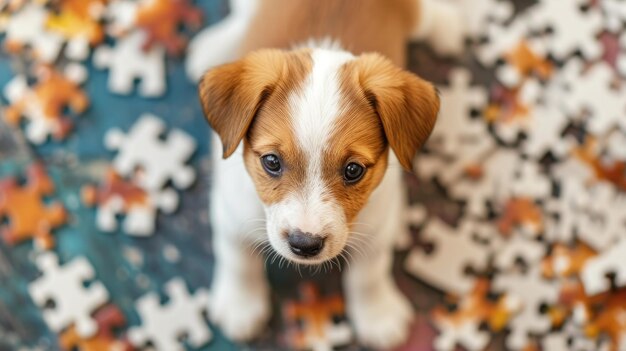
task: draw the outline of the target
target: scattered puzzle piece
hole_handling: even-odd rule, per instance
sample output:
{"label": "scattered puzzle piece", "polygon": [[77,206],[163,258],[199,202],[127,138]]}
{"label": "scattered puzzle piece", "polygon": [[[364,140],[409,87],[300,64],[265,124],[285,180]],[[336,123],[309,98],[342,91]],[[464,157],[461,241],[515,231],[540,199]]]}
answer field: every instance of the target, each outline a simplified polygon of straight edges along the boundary
{"label": "scattered puzzle piece", "polygon": [[107,148],[119,150],[113,164],[116,171],[120,174],[127,177],[133,175],[137,169],[141,169],[141,176],[137,183],[147,190],[160,190],[170,179],[178,189],[184,189],[190,186],[195,180],[195,171],[192,167],[185,164],[195,150],[197,144],[193,138],[181,130],[175,129],[168,133],[165,140],[160,139],[160,135],[165,131],[165,125],[159,118],[150,114],[143,114],[126,135],[119,129],[109,130],[105,136],[105,144]]}
{"label": "scattered puzzle piece", "polygon": [[626,253],[626,239],[622,238],[619,242],[613,245],[595,257],[588,260],[585,264],[581,274],[581,278],[584,284],[585,290],[588,295],[593,295],[607,291],[611,288],[610,280],[607,278],[607,274],[614,274],[613,283],[618,287],[622,287],[626,286],[626,260],[624,260]]}
{"label": "scattered puzzle piece", "polygon": [[37,82],[34,86],[28,87],[25,76],[17,76],[5,87],[4,94],[11,103],[4,111],[4,118],[11,125],[18,126],[22,117],[29,122],[26,128],[26,137],[31,143],[40,144],[45,142],[50,135],[59,140],[65,139],[73,126],[72,120],[64,114],[65,109],[70,108],[75,114],[82,114],[89,107],[89,98],[81,89],[77,80],[84,78],[80,76],[67,76],[48,66],[42,66],[37,69]]}
{"label": "scattered puzzle piece", "polygon": [[149,341],[156,350],[185,350],[179,339],[186,335],[186,341],[190,346],[198,348],[208,343],[211,339],[212,335],[203,317],[203,313],[208,307],[210,296],[206,290],[200,289],[192,295],[189,294],[183,280],[178,277],[169,281],[165,286],[165,291],[169,298],[169,302],[161,304],[158,294],[150,293],[140,298],[136,303],[136,307],[142,322],[141,326],[131,328],[128,333],[129,339],[136,347],[144,347]]}
{"label": "scattered puzzle piece", "polygon": [[626,24],[626,6],[623,0],[603,0],[598,2],[601,7],[603,12],[604,26],[606,30],[613,32],[618,33],[624,28],[624,24]]}
{"label": "scattered puzzle piece", "polygon": [[476,231],[487,231],[491,228],[483,228],[476,222],[466,219],[456,228],[449,226],[437,218],[431,218],[422,231],[423,239],[434,242],[434,249],[432,253],[428,254],[417,248],[411,250],[405,262],[405,269],[411,274],[427,282],[435,287],[450,293],[460,295],[468,293],[474,285],[475,278],[465,274],[465,268],[470,267],[476,270],[480,271],[486,268],[489,250],[488,246],[482,244],[473,238]]}
{"label": "scattered puzzle piece", "polygon": [[32,1],[10,16],[6,25],[6,37],[4,41],[4,46],[7,51],[15,54],[20,53],[26,48],[30,48],[35,58],[41,62],[50,63],[54,61],[58,56],[61,50],[63,43],[63,38],[59,35],[49,31],[45,28],[48,17],[48,11],[42,4]]}
{"label": "scattered puzzle piece", "polygon": [[60,35],[68,41],[65,55],[72,59],[81,60],[85,60],[89,54],[90,48],[99,44],[104,40],[104,30],[100,21],[105,9],[106,0],[60,0],[58,6],[58,13],[53,13],[48,17],[46,25],[49,30]]}
{"label": "scattered puzzle piece", "polygon": [[[77,333],[84,338],[90,337],[98,333],[98,323],[92,318],[92,313],[106,302],[109,297],[107,290],[99,281],[92,281],[87,288],[83,283],[94,279],[95,273],[93,268],[85,257],[76,258],[62,266],[59,265],[58,257],[54,253],[48,252],[37,257],[36,264],[43,275],[29,284],[28,289],[30,296],[39,307],[43,309],[43,317],[50,329],[55,332],[59,332],[73,324]],[[53,303],[52,307],[48,307],[49,301]]]}
{"label": "scattered puzzle piece", "polygon": [[81,337],[74,326],[71,327],[62,333],[59,338],[60,346],[65,350],[88,351],[130,351],[134,350],[133,346],[126,340],[118,337],[114,334],[113,329],[125,326],[126,321],[124,316],[120,309],[114,305],[109,305],[100,309],[93,315],[98,325],[98,331],[94,336],[86,338]]}
{"label": "scattered puzzle piece", "polygon": [[521,235],[515,235],[502,244],[498,248],[495,254],[494,265],[501,270],[503,274],[507,274],[514,267],[518,260],[522,260],[526,265],[534,265],[541,260],[546,251],[545,247],[542,243],[532,240]]}
{"label": "scattered puzzle piece", "polygon": [[548,315],[540,313],[540,306],[543,304],[553,304],[557,302],[558,298],[558,284],[543,279],[538,266],[531,266],[528,271],[523,273],[519,272],[502,275],[498,275],[494,281],[494,288],[498,291],[506,293],[510,300],[511,306],[517,305],[517,313],[512,318],[509,325],[511,331],[506,340],[506,346],[511,350],[521,350],[524,346],[528,344],[530,333],[545,333],[550,330],[551,325],[551,321]]}
{"label": "scattered puzzle piece", "polygon": [[551,254],[543,259],[542,264],[542,271],[544,276],[551,279],[555,277],[564,278],[580,275],[582,269],[588,260],[596,256],[598,254],[592,249],[583,243],[578,242],[571,246],[558,243],[551,249]]}
{"label": "scattered puzzle piece", "polygon": [[497,222],[497,226],[501,234],[508,236],[510,236],[515,228],[520,228],[525,232],[534,235],[536,235],[543,231],[543,216],[541,207],[537,205],[529,198],[513,198],[507,201]]}
{"label": "scattered puzzle piece", "polygon": [[288,342],[291,348],[299,350],[307,350],[320,351],[331,350],[335,347],[346,345],[352,340],[352,332],[348,323],[335,323],[332,318],[344,316],[345,310],[344,302],[340,296],[335,296],[324,298],[320,297],[317,287],[311,283],[307,283],[300,286],[301,301],[286,303],[283,308],[283,315],[286,321],[291,325],[298,325],[298,328],[292,326],[292,330],[288,334]]}
{"label": "scattered puzzle piece", "polygon": [[156,43],[162,44],[170,54],[179,55],[184,49],[187,43],[185,38],[179,34],[179,27],[182,25],[187,25],[197,29],[202,23],[202,11],[192,5],[190,0],[146,0],[141,2],[137,10],[136,23],[138,27],[144,29],[148,34],[143,46],[147,51]]}
{"label": "scattered puzzle piece", "polygon": [[44,204],[44,197],[54,192],[54,184],[41,164],[35,163],[28,170],[28,182],[21,186],[15,178],[8,178],[0,180],[0,219],[4,218],[8,219],[8,226],[3,228],[1,234],[4,241],[11,245],[33,238],[38,246],[48,249],[54,246],[54,241],[51,231],[65,223],[67,219],[67,212],[61,203]]}
{"label": "scattered puzzle piece", "polygon": [[487,94],[483,87],[471,85],[471,73],[465,69],[457,68],[450,72],[450,87],[439,87],[442,102],[440,116],[428,141],[428,148],[433,149],[444,155],[453,155],[461,151],[468,144],[476,142],[483,138],[486,132],[486,126],[478,119],[471,119],[472,108],[480,112],[487,101]]}
{"label": "scattered puzzle piece", "polygon": [[142,45],[147,35],[141,31],[135,31],[117,40],[115,47],[101,46],[95,50],[93,59],[95,66],[101,69],[109,68],[108,87],[111,92],[123,95],[128,95],[132,93],[135,80],[139,80],[139,93],[146,97],[155,97],[162,96],[166,90],[165,53],[163,49],[155,46],[147,50],[142,49]]}
{"label": "scattered puzzle piece", "polygon": [[[600,10],[591,4],[591,0],[574,0],[570,1],[550,0],[540,0],[538,4],[531,9],[531,26],[537,30],[553,29],[545,37],[547,50],[558,60],[564,60],[577,51],[580,51],[585,58],[591,60],[598,58],[602,52],[602,48],[597,38],[602,29],[602,18]],[[589,7],[585,12],[581,7]]]}
{"label": "scattered puzzle piece", "polygon": [[84,187],[82,191],[83,202],[89,206],[97,205],[96,224],[101,231],[110,232],[117,230],[117,221],[116,216],[122,214],[126,216],[123,226],[124,231],[130,235],[143,236],[151,235],[154,231],[156,222],[156,213],[158,208],[167,213],[173,212],[178,204],[178,196],[176,192],[170,189],[148,192],[133,183],[122,178],[112,170],[108,170],[103,183],[100,187],[88,186]]}
{"label": "scattered puzzle piece", "polygon": [[523,40],[509,52],[505,53],[505,58],[507,65],[500,67],[496,73],[500,81],[507,86],[511,87],[520,85],[524,79],[534,75],[543,80],[548,79],[553,71],[553,64],[542,55],[536,52],[527,41]]}
{"label": "scattered puzzle piece", "polygon": [[469,351],[475,351],[484,350],[490,339],[489,331],[478,329],[482,323],[487,323],[491,330],[498,331],[502,329],[508,320],[510,311],[505,296],[493,301],[489,299],[490,284],[487,279],[482,278],[477,280],[473,289],[469,294],[461,297],[456,310],[450,312],[443,308],[438,308],[433,311],[433,321],[440,333],[434,342],[435,350],[440,351],[452,351],[458,345]]}
{"label": "scattered puzzle piece", "polygon": [[605,62],[594,63],[590,68],[583,70],[584,62],[577,60],[570,60],[565,68],[563,83],[565,89],[565,94],[562,100],[565,111],[571,115],[578,115],[585,111],[593,117],[588,119],[587,127],[589,132],[595,135],[604,135],[612,128],[616,126],[626,129],[626,121],[623,117],[626,112],[626,95],[624,87],[612,87],[615,76],[613,69]]}

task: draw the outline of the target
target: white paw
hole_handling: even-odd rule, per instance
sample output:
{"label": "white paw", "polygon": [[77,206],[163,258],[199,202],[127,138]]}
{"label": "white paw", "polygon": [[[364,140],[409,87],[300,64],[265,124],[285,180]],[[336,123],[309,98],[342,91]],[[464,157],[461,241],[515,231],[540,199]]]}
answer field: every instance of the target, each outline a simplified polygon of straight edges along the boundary
{"label": "white paw", "polygon": [[349,314],[356,331],[359,342],[365,346],[377,349],[386,349],[395,347],[405,342],[409,334],[409,330],[413,315],[413,309],[411,305],[404,295],[393,285],[387,285],[380,288],[378,293],[373,294],[365,293],[362,295],[358,293],[354,294],[362,296],[351,296],[348,302]]}
{"label": "white paw", "polygon": [[460,7],[452,4],[444,3],[437,3],[436,10],[436,20],[429,42],[435,52],[440,55],[445,56],[457,56],[463,53],[465,48],[465,39],[466,29],[465,20],[461,11]]}
{"label": "white paw", "polygon": [[225,336],[234,341],[248,341],[254,338],[265,328],[271,313],[267,283],[263,280],[256,283],[242,282],[238,282],[231,278],[217,280],[213,287],[211,304],[210,309],[210,318],[212,322],[220,327]]}

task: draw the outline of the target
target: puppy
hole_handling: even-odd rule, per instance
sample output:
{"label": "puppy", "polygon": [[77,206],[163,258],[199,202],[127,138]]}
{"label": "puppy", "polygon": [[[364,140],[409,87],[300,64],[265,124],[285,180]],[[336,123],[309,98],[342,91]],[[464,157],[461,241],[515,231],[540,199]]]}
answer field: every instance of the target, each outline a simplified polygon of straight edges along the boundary
{"label": "puppy", "polygon": [[[404,231],[405,189],[402,180],[403,169],[411,171],[413,157],[432,131],[439,109],[439,98],[433,85],[404,70],[406,41],[415,38],[427,39],[438,52],[451,53],[462,50],[463,37],[459,13],[448,3],[426,0],[265,0],[249,3],[245,25],[238,21],[233,33],[238,32],[238,54],[226,53],[226,57],[241,56],[240,60],[208,69],[199,82],[199,94],[206,118],[217,136],[213,138],[214,161],[211,198],[211,214],[216,262],[210,318],[233,340],[248,340],[261,331],[270,315],[269,289],[264,272],[264,261],[257,249],[260,242],[268,242],[278,255],[295,264],[318,265],[343,256],[351,261],[344,277],[348,315],[362,344],[377,348],[388,348],[403,342],[407,336],[413,308],[396,286],[391,273],[394,237]],[[217,49],[193,43],[193,50],[209,51]],[[227,36],[228,31],[222,28],[217,32]]]}

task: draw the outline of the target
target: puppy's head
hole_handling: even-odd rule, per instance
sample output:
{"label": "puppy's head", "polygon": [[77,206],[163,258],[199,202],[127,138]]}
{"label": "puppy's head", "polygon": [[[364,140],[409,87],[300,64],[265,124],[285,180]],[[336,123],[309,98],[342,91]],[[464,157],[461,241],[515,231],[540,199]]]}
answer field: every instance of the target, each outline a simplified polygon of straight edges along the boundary
{"label": "puppy's head", "polygon": [[244,160],[248,171],[265,206],[269,241],[278,253],[295,262],[313,264],[328,260],[341,253],[350,235],[350,225],[385,174],[390,147],[404,168],[410,169],[414,154],[430,133],[434,125],[440,102],[433,86],[414,75],[401,70],[378,54],[366,54],[354,57],[350,53],[315,49],[294,51],[263,50],[252,53],[239,61],[214,68],[206,73],[199,86],[201,102],[207,119],[222,141],[224,158],[230,157],[243,139],[244,145]]}

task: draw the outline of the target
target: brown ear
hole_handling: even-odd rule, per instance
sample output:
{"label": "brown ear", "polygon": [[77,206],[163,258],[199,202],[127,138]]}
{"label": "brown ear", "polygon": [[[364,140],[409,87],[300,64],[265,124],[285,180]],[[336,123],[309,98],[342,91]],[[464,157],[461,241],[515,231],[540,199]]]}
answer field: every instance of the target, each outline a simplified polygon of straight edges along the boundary
{"label": "brown ear", "polygon": [[252,53],[239,61],[219,66],[206,72],[199,83],[199,95],[205,116],[211,126],[220,137],[223,147],[223,157],[227,158],[234,152],[246,133],[255,115],[281,79],[286,74],[288,57],[291,54],[278,50],[262,50]]}
{"label": "brown ear", "polygon": [[390,61],[378,54],[363,54],[355,61],[359,82],[366,96],[381,119],[386,138],[401,164],[407,170],[412,170],[412,161],[417,151],[430,135],[436,121],[440,103],[437,91],[431,83],[425,81],[413,74],[397,67]]}

